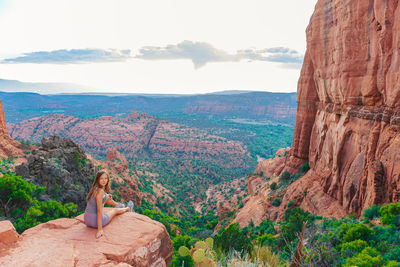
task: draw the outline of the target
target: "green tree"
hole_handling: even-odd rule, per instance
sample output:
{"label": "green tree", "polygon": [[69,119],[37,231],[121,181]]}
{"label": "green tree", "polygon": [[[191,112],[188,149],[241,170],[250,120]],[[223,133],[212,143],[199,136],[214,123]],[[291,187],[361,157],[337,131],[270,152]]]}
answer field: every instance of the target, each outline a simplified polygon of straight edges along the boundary
{"label": "green tree", "polygon": [[222,230],[215,238],[215,244],[222,252],[227,253],[232,250],[239,251],[243,256],[245,252],[249,253],[251,250],[250,240],[240,229],[239,223],[231,223],[227,228]]}
{"label": "green tree", "polygon": [[400,227],[400,202],[396,202],[398,203],[393,203],[387,204],[383,206],[380,208],[381,218],[381,222],[388,225],[394,225],[398,227]]}
{"label": "green tree", "polygon": [[361,253],[357,254],[353,257],[346,260],[346,262],[345,266],[370,267],[376,267],[383,266],[383,259],[379,254],[379,253],[375,248],[367,247],[361,252]]}
{"label": "green tree", "polygon": [[373,230],[363,224],[353,224],[355,225],[351,225],[343,234],[343,242],[350,242],[356,240],[361,240],[368,241],[373,233]]}
{"label": "green tree", "polygon": [[35,204],[28,209],[25,215],[21,218],[17,219],[16,224],[16,230],[20,233],[27,229],[35,226],[42,223],[52,220],[65,217],[72,217],[76,216],[77,210],[77,205],[73,203],[68,203],[64,205],[58,201],[50,200],[48,201],[35,201]]}
{"label": "green tree", "polygon": [[26,209],[29,204],[33,202],[32,195],[36,189],[36,185],[32,184],[18,176],[12,174],[8,173],[0,178],[0,206],[2,214],[7,217],[14,216],[17,209],[22,210]]}

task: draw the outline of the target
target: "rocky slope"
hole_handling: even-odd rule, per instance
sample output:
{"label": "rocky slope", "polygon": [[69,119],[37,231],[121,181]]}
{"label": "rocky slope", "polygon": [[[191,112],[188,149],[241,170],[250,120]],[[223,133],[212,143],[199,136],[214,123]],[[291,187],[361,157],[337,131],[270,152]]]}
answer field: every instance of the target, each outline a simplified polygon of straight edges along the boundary
{"label": "rocky slope", "polygon": [[83,214],[73,219],[63,218],[43,223],[27,230],[19,236],[9,221],[0,221],[0,266],[69,266],[73,267],[84,266],[109,266],[166,267],[171,263],[173,250],[170,238],[164,225],[143,215],[132,212],[128,212],[117,216],[104,229],[104,236],[98,239],[95,238],[97,229],[87,227],[83,221]]}
{"label": "rocky slope", "polygon": [[64,203],[73,202],[78,205],[78,211],[83,211],[86,206],[86,196],[90,189],[97,171],[101,169],[105,169],[109,171],[112,183],[118,183],[120,187],[116,189],[121,196],[121,201],[133,199],[136,205],[140,205],[141,201],[141,194],[138,188],[138,178],[129,174],[127,170],[126,160],[117,150],[113,149],[107,151],[108,157],[106,162],[96,160],[71,140],[67,138],[63,138],[56,136],[51,136],[48,138],[43,138],[39,148],[32,150],[27,162],[15,167],[15,173],[39,186],[46,186],[46,191],[41,196],[43,200],[54,199]]}
{"label": "rocky slope", "polygon": [[10,135],[16,139],[28,139],[34,142],[50,135],[57,135],[70,138],[82,147],[92,155],[105,156],[105,151],[114,147],[126,156],[141,156],[155,158],[163,157],[182,158],[191,158],[212,161],[229,168],[236,167],[247,168],[246,160],[250,156],[246,148],[241,142],[231,141],[218,136],[210,135],[203,131],[156,118],[144,113],[133,111],[128,117],[120,118],[105,116],[89,119],[82,119],[75,117],[61,114],[57,114],[29,119],[18,124],[10,126]]}
{"label": "rocky slope", "polygon": [[16,174],[29,181],[39,186],[46,186],[46,190],[43,195],[43,200],[53,199],[63,202],[61,203],[73,202],[78,205],[78,210],[83,210],[86,206],[86,196],[90,189],[96,170],[93,164],[87,158],[84,151],[77,145],[69,139],[51,135],[48,139],[43,137],[40,148],[32,150],[27,162],[16,166],[15,170]]}
{"label": "rocky slope", "polygon": [[361,214],[362,210],[376,204],[400,201],[400,153],[400,56],[400,4],[397,0],[379,1],[349,1],[341,0],[333,1],[319,0],[306,31],[307,37],[307,49],[298,85],[298,105],[292,150],[282,159],[278,170],[263,162],[256,168],[277,176],[286,170],[293,174],[297,172],[303,163],[308,162],[311,168],[309,172],[289,186],[285,192],[281,194],[282,200],[280,207],[261,207],[267,210],[264,215],[272,217],[276,210],[280,215],[292,199],[303,208],[320,215],[340,217],[352,213]]}

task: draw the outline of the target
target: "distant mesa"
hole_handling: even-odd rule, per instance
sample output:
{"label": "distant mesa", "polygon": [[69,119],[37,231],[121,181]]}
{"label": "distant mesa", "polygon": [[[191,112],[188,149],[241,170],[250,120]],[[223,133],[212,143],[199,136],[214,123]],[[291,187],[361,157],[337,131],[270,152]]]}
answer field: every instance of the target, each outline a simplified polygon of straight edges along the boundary
{"label": "distant mesa", "polygon": [[188,158],[199,159],[214,162],[228,168],[247,168],[249,155],[246,147],[241,142],[229,140],[219,136],[215,136],[197,128],[193,128],[157,118],[150,115],[133,110],[126,118],[117,118],[110,116],[104,116],[88,119],[84,119],[63,114],[53,114],[29,119],[12,125],[10,132],[12,137],[16,139],[29,140],[36,142],[53,135],[69,138],[93,155],[105,158],[107,149],[115,148],[126,157],[133,156],[141,156],[155,158],[167,157],[176,158]]}

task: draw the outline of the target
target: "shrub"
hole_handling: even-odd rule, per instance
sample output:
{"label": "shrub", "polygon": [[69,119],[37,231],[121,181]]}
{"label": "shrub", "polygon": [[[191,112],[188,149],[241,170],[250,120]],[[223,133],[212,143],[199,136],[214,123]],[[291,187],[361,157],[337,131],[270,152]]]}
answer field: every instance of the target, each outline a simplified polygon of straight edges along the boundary
{"label": "shrub", "polygon": [[374,204],[368,209],[365,209],[363,213],[363,217],[368,219],[371,220],[373,219],[381,216],[380,211],[379,212],[380,207]]}
{"label": "shrub", "polygon": [[288,208],[292,207],[294,204],[295,203],[294,200],[291,200],[288,204]]}
{"label": "shrub", "polygon": [[231,223],[227,228],[222,230],[215,238],[215,244],[219,249],[225,253],[227,253],[232,249],[242,253],[243,256],[247,251],[247,253],[251,251],[251,246],[249,238],[241,231],[238,223]]}
{"label": "shrub", "polygon": [[267,245],[272,247],[272,246],[276,244],[277,240],[277,238],[273,236],[274,235],[267,233],[269,234],[264,234],[258,237],[257,236],[256,242],[261,245]]}
{"label": "shrub", "polygon": [[301,166],[300,172],[301,171],[303,173],[309,172],[308,171],[310,168],[309,163],[307,162],[305,163]]}
{"label": "shrub", "polygon": [[341,252],[342,256],[349,255],[350,253],[352,254],[351,256],[361,251],[368,246],[367,242],[363,240],[355,240],[350,242],[344,243],[341,246]]}
{"label": "shrub", "polygon": [[291,176],[290,171],[289,173],[286,169],[281,175],[279,179],[281,181],[285,181],[289,180]]}
{"label": "shrub", "polygon": [[281,202],[281,199],[279,198],[275,198],[272,203],[272,205],[276,207],[280,206]]}
{"label": "shrub", "polygon": [[345,231],[343,234],[343,242],[349,242],[360,239],[361,240],[368,241],[370,238],[373,232],[373,230],[363,224],[353,224],[355,225],[350,225]]}
{"label": "shrub", "polygon": [[6,174],[2,177],[0,177],[0,210],[2,214],[7,217],[12,216],[12,214],[17,208],[21,209],[25,209],[29,204],[33,202],[33,194],[36,189],[36,185],[25,180],[18,176],[10,174]]}
{"label": "shrub", "polygon": [[[261,261],[263,264],[259,266],[282,266],[280,258],[278,254],[273,253],[271,248],[267,246],[255,246],[251,254],[251,259],[255,262]],[[244,264],[241,266],[257,266],[255,265],[244,265]],[[234,266],[238,266],[240,265],[236,265]],[[229,265],[232,266],[234,265]]]}
{"label": "shrub", "polygon": [[275,182],[271,183],[270,188],[271,190],[275,190],[277,188],[277,184],[278,183]]}
{"label": "shrub", "polygon": [[382,266],[383,264],[383,259],[375,248],[367,247],[361,252],[362,253],[357,254],[353,257],[346,260],[346,264],[343,266],[369,267]]}
{"label": "shrub", "polygon": [[52,220],[65,217],[72,217],[76,216],[77,210],[77,205],[73,203],[68,203],[64,205],[58,201],[51,200],[47,201],[36,201],[35,205],[30,207],[22,218],[18,219],[16,223],[16,230],[21,233],[26,229],[30,228],[42,223]]}
{"label": "shrub", "polygon": [[285,212],[285,221],[281,223],[280,227],[281,231],[281,238],[285,238],[286,240],[291,241],[295,239],[296,238],[296,234],[301,232],[302,228],[303,222],[307,221],[310,222],[314,219],[310,213],[298,207],[293,207],[295,208],[287,209]]}
{"label": "shrub", "polygon": [[388,225],[394,225],[399,227],[400,225],[400,202],[396,202],[398,203],[393,203],[387,204],[381,207],[379,211],[380,211],[381,215],[381,222]]}

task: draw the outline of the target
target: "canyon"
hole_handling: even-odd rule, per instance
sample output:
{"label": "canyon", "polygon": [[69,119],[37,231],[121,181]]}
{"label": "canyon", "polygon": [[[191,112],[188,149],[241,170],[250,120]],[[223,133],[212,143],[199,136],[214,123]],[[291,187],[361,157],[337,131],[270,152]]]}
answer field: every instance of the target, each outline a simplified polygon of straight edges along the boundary
{"label": "canyon", "polygon": [[43,138],[52,135],[70,138],[93,156],[105,157],[107,149],[115,148],[126,157],[134,156],[156,158],[164,157],[201,159],[207,161],[211,161],[228,168],[248,168],[249,151],[241,142],[229,140],[219,136],[211,135],[204,131],[157,118],[145,113],[139,113],[133,110],[129,116],[122,118],[117,118],[109,116],[104,116],[88,119],[82,119],[77,117],[61,114],[55,114],[29,119],[16,124],[9,124],[9,133],[13,138],[38,142]]}

